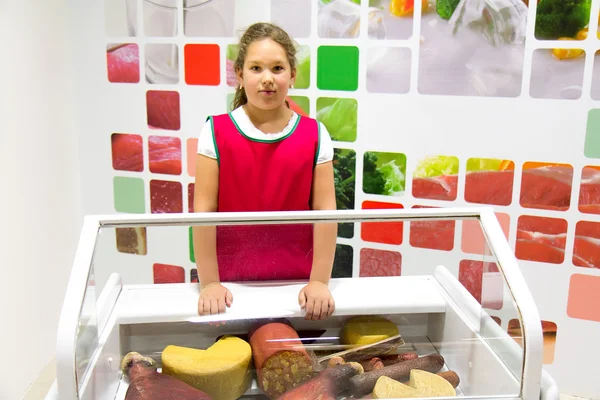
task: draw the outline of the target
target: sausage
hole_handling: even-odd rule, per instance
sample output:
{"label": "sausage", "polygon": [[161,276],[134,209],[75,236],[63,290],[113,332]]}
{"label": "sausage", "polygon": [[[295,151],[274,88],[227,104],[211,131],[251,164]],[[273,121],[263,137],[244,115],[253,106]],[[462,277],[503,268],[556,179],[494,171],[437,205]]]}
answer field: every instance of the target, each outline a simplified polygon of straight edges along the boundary
{"label": "sausage", "polygon": [[168,375],[158,373],[155,361],[151,358],[147,357],[142,357],[139,353],[131,352],[126,355],[123,360],[121,366],[123,373],[131,380],[125,395],[125,400],[211,400],[210,396],[202,391],[191,386],[178,379]]}
{"label": "sausage", "polygon": [[337,356],[336,357],[332,357],[332,358],[328,360],[328,362],[327,366],[329,367],[333,367],[337,365],[341,365],[346,364],[345,360],[341,357]]}
{"label": "sausage", "polygon": [[278,400],[293,400],[334,399],[340,393],[348,389],[349,381],[351,377],[364,372],[362,367],[359,363],[351,362],[350,363],[337,365],[326,369],[322,371],[316,376],[282,395]]}
{"label": "sausage", "polygon": [[386,366],[398,363],[399,362],[415,359],[419,358],[418,357],[417,353],[413,352],[409,352],[405,353],[388,355],[382,355],[378,357],[383,361],[384,366]]}
{"label": "sausage", "polygon": [[259,386],[268,397],[273,399],[313,377],[314,371],[313,361],[300,340],[296,331],[288,323],[271,322],[252,330],[249,336],[252,349],[254,365],[256,370]]}
{"label": "sausage", "polygon": [[350,391],[355,396],[362,396],[372,391],[379,377],[386,376],[390,378],[401,382],[409,379],[411,369],[417,369],[424,370],[428,372],[435,373],[441,370],[444,365],[444,358],[438,354],[433,354],[428,356],[420,357],[416,359],[404,361],[358,375],[355,376],[350,379]]}
{"label": "sausage", "polygon": [[373,357],[373,358],[369,360],[361,361],[360,363],[363,367],[365,372],[368,372],[373,370],[382,368],[385,366],[384,363],[381,358],[377,357]]}
{"label": "sausage", "polygon": [[456,389],[460,383],[460,379],[457,373],[453,371],[445,371],[443,372],[438,372],[437,374],[445,379]]}

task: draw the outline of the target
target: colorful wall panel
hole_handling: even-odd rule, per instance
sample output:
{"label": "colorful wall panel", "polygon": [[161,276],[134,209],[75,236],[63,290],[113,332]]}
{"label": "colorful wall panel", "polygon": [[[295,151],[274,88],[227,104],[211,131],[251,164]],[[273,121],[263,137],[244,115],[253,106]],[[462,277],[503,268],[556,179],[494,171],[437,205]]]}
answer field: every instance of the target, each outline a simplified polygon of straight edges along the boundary
{"label": "colorful wall panel", "polygon": [[[337,204],[340,209],[443,207],[482,205],[493,207],[538,304],[546,337],[545,366],[558,381],[561,392],[599,398],[600,392],[592,362],[572,373],[583,351],[591,361],[600,357],[595,338],[600,337],[600,84],[599,0],[484,0],[110,0],[85,3],[71,1],[75,63],[73,78],[79,101],[77,107],[85,213],[192,213],[197,138],[207,115],[228,112],[235,84],[232,66],[240,30],[254,21],[274,21],[292,34],[300,46],[297,86],[289,93],[292,109],[324,122],[334,142]],[[424,255],[450,266],[476,299],[482,302],[483,238],[479,225],[467,222],[442,221],[434,223],[340,225],[334,276],[375,276],[419,273],[418,262]],[[158,228],[103,231],[102,244],[114,252],[100,256],[95,263],[100,275],[104,265],[127,265],[121,272],[125,281],[162,283],[197,281],[189,229]],[[503,305],[488,308],[499,324],[518,339],[520,329]]]}

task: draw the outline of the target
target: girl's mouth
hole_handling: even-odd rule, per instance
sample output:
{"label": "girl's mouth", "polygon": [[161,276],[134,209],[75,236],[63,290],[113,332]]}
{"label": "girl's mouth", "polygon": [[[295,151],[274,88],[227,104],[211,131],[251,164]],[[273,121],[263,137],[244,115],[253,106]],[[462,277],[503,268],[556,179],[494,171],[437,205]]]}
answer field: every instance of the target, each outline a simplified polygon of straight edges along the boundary
{"label": "girl's mouth", "polygon": [[261,94],[265,96],[271,96],[275,94],[275,91],[269,90],[262,90],[264,91],[260,91],[260,95]]}

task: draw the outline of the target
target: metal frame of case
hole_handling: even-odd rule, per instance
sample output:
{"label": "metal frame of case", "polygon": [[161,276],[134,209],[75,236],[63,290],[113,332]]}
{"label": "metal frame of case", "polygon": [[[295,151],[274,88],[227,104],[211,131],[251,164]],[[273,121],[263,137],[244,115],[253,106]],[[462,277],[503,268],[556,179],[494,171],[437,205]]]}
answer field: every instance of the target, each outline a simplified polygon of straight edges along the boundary
{"label": "metal frame of case", "polygon": [[[540,398],[546,400],[558,400],[558,393],[554,381],[542,368],[543,349],[541,324],[537,308],[514,255],[491,208],[437,208],[433,209],[366,210],[327,211],[240,213],[213,213],[87,216],[84,221],[59,323],[56,352],[57,368],[57,380],[47,398],[67,400],[84,398],[79,392],[76,361],[78,337],[86,293],[94,258],[98,234],[102,228],[208,225],[342,222],[384,222],[420,220],[476,219],[480,222],[490,250],[509,289],[521,321],[523,341],[522,377],[519,398],[525,400]],[[119,276],[112,276],[97,301],[97,308],[102,312],[97,315],[99,331],[105,328],[122,289]],[[94,354],[89,364],[96,362],[98,354]],[[91,374],[91,367],[83,374]]]}

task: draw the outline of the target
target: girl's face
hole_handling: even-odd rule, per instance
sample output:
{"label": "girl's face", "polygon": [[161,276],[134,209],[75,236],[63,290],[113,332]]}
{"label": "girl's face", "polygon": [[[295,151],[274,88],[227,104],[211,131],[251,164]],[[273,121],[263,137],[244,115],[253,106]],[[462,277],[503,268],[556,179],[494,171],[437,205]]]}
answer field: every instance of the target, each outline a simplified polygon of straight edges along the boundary
{"label": "girl's face", "polygon": [[249,103],[260,109],[269,110],[275,109],[283,105],[286,99],[289,87],[294,83],[296,71],[291,69],[285,50],[281,45],[270,39],[265,39],[252,42],[248,47],[244,64],[243,70],[237,73],[239,82],[245,90]]}

